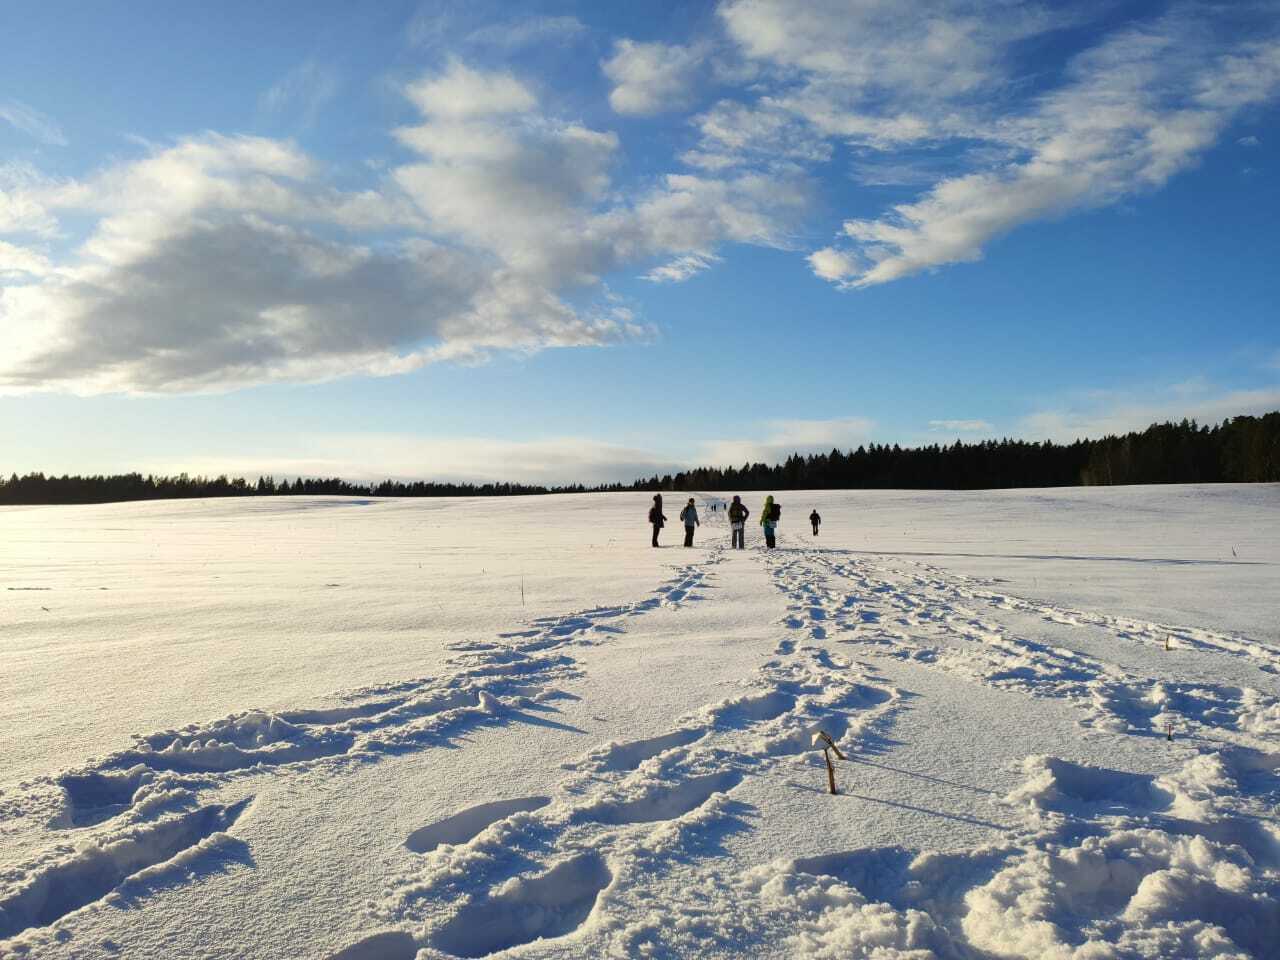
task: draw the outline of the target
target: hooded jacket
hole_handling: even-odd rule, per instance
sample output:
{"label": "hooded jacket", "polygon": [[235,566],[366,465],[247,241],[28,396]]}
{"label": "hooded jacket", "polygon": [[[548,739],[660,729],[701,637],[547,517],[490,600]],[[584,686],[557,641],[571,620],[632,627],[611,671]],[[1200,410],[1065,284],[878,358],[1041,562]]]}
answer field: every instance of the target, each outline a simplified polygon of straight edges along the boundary
{"label": "hooded jacket", "polygon": [[780,515],[780,507],[774,503],[774,499],[772,495],[767,496],[763,506],[759,523],[763,526],[767,523],[776,523]]}

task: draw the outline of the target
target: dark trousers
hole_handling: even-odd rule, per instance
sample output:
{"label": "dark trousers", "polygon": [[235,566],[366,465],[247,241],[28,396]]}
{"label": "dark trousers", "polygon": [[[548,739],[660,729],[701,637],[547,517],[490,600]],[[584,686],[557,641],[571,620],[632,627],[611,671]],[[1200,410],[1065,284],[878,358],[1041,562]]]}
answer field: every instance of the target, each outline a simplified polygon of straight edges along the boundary
{"label": "dark trousers", "polygon": [[662,528],[662,524],[652,524],[652,547],[658,547],[659,545],[658,541],[659,533]]}
{"label": "dark trousers", "polygon": [[767,548],[771,549],[775,548],[776,544],[775,533],[773,529],[765,527],[766,544]]}
{"label": "dark trousers", "polygon": [[813,527],[813,535],[817,537],[819,530],[819,524],[814,522]]}
{"label": "dark trousers", "polygon": [[731,530],[731,548],[744,549],[745,533],[745,528],[736,528]]}
{"label": "dark trousers", "polygon": [[684,547],[691,547],[693,544],[694,531],[695,527],[691,525],[685,525],[685,534]]}

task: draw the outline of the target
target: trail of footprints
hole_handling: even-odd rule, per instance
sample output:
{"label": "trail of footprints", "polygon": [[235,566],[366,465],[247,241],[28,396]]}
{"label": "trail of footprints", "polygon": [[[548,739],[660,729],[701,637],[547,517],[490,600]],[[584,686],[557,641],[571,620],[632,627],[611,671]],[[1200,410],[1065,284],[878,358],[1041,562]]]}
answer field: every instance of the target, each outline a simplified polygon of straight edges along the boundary
{"label": "trail of footprints", "polygon": [[[763,774],[781,761],[814,751],[814,734],[821,728],[849,745],[862,732],[889,722],[899,696],[853,663],[806,646],[787,659],[770,660],[745,691],[679,719],[671,733],[624,743],[608,743],[571,762],[556,798],[538,796],[481,803],[411,833],[404,845],[423,856],[398,878],[372,919],[388,924],[413,924],[412,930],[382,930],[334,955],[331,960],[413,958],[422,947],[450,957],[480,957],[536,940],[564,936],[578,929],[614,886],[642,868],[646,876],[661,870],[665,859],[699,849],[698,835],[713,836],[739,821],[748,808],[731,795],[747,777]],[[488,891],[475,896],[476,878],[482,878]]]}
{"label": "trail of footprints", "polygon": [[[1080,706],[1086,712],[1081,725],[1110,731],[1162,735],[1171,724],[1181,736],[1198,730],[1256,746],[1257,737],[1280,733],[1280,699],[1248,686],[1141,677],[1083,653],[1021,637],[977,608],[1029,615],[1067,626],[1101,629],[1120,639],[1162,646],[1167,638],[1177,644],[1250,659],[1267,673],[1280,669],[1280,651],[1247,638],[1064,609],[987,591],[971,580],[923,568],[924,573],[883,568],[867,561],[839,559],[839,554],[801,552],[775,566],[776,581],[790,601],[786,626],[811,638],[877,646],[890,655],[1033,696],[1063,698]],[[794,647],[795,640],[782,640],[781,653]],[[832,577],[855,588],[826,585]]]}
{"label": "trail of footprints", "polygon": [[[353,691],[338,706],[271,713],[253,710],[206,723],[139,737],[132,746],[75,770],[26,784],[24,794],[0,802],[0,821],[42,823],[59,840],[26,863],[7,866],[0,878],[0,941],[53,924],[71,912],[108,897],[132,880],[223,838],[252,798],[228,806],[200,803],[200,793],[235,785],[236,780],[323,764],[343,764],[445,744],[475,725],[516,723],[527,709],[543,709],[560,694],[555,685],[580,674],[570,651],[575,645],[602,643],[628,620],[662,607],[674,608],[701,599],[700,589],[720,555],[714,554],[702,564],[680,568],[672,579],[642,601],[532,621],[531,628],[499,636],[496,642],[457,643],[449,677],[411,680]],[[452,843],[468,822],[440,826],[435,843]],[[433,843],[430,831],[414,842],[426,848]],[[511,813],[498,805],[497,816]]]}

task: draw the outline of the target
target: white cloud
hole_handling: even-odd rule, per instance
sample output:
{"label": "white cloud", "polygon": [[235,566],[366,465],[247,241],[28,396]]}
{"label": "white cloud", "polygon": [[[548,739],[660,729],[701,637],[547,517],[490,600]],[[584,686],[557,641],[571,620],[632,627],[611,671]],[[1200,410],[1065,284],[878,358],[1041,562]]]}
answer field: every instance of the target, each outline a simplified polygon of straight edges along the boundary
{"label": "white cloud", "polygon": [[693,95],[697,73],[705,55],[700,48],[658,43],[642,43],[624,39],[616,42],[612,56],[601,64],[604,73],[614,86],[609,95],[609,102],[615,111],[622,114],[649,115],[681,109],[688,105]]}
{"label": "white cloud", "polygon": [[41,195],[54,187],[57,183],[41,175],[31,164],[14,161],[0,162],[0,236],[26,233],[48,238],[57,232],[57,222],[45,207]]}
{"label": "white cloud", "polygon": [[849,252],[827,247],[815,251],[808,255],[807,259],[815,275],[823,279],[835,282],[842,282],[859,275],[863,269],[863,265],[857,257]]}
{"label": "white cloud", "polygon": [[1250,148],[1259,146],[1261,142],[1258,136],[1250,135],[1237,139],[1237,144],[1244,147]]}
{"label": "white cloud", "polygon": [[531,279],[493,265],[484,254],[417,239],[375,246],[319,237],[301,223],[376,220],[379,206],[387,224],[396,222],[400,206],[384,198],[341,197],[329,190],[309,191],[313,165],[295,147],[259,138],[209,136],[153,152],[140,161],[107,170],[92,181],[51,185],[38,194],[46,208],[96,212],[102,217],[72,263],[55,266],[35,260],[43,282],[6,288],[0,302],[0,325],[6,349],[0,352],[0,386],[12,390],[60,388],[83,392],[111,391],[152,392],[220,389],[270,380],[317,380],[354,373],[395,374],[440,359],[475,359],[494,349],[536,350],[549,346],[599,344],[632,335],[636,326],[627,312],[615,306],[575,313]]}
{"label": "white cloud", "polygon": [[1181,383],[1166,387],[1136,392],[1097,391],[1068,405],[1036,411],[1021,420],[1020,434],[1029,439],[1050,439],[1060,442],[1070,442],[1079,438],[1095,438],[1142,430],[1154,423],[1194,419],[1203,424],[1217,423],[1228,417],[1262,414],[1280,409],[1280,386],[1246,390],[1213,388],[1208,386],[1192,395],[1180,389]]}
{"label": "white cloud", "polygon": [[421,122],[394,133],[418,158],[386,170],[382,183],[354,193],[324,185],[319,167],[294,144],[265,138],[209,134],[147,149],[145,155],[74,182],[16,176],[0,196],[0,229],[50,230],[68,213],[93,224],[72,255],[53,260],[31,246],[5,246],[0,312],[0,391],[64,389],[83,393],[205,391],[280,380],[316,381],[356,373],[388,375],[444,360],[474,363],[499,350],[530,352],[557,346],[601,345],[650,335],[631,309],[607,297],[601,281],[607,273],[649,264],[653,280],[678,280],[714,263],[723,243],[783,244],[809,197],[802,183],[747,174],[727,178],[669,175],[629,198],[615,192],[610,175],[619,147],[617,135],[543,113],[533,93],[509,73],[477,71],[456,61],[406,86],[405,95],[421,112]]}
{"label": "white cloud", "polygon": [[455,59],[443,74],[427,75],[406,87],[406,95],[426,117],[457,120],[522,113],[533,109],[537,104],[535,96],[510,73],[486,72],[472,69]]}
{"label": "white cloud", "polygon": [[63,147],[68,145],[68,141],[61,128],[55,120],[19,100],[9,99],[0,101],[0,119],[22,132],[46,145]]}
{"label": "white cloud", "polygon": [[717,8],[728,32],[748,57],[809,75],[838,81],[854,93],[920,98],[949,98],[986,89],[1004,78],[1002,62],[1009,43],[1046,31],[1063,21],[1035,4],[952,0],[856,0],[728,0]]}
{"label": "white cloud", "polygon": [[52,266],[47,256],[39,250],[16,245],[0,240],[0,282],[16,282],[24,276],[37,278],[52,272]]}
{"label": "white cloud", "polygon": [[947,419],[945,420],[929,420],[929,427],[931,431],[952,433],[991,432],[995,429],[988,421],[977,419]]}
{"label": "white cloud", "polygon": [[674,472],[688,466],[681,461],[646,450],[579,437],[557,437],[523,441],[471,437],[431,438],[408,435],[365,434],[304,436],[293,451],[282,455],[278,449],[290,447],[288,441],[281,441],[271,453],[225,456],[210,454],[153,462],[144,469],[166,475],[184,470],[192,474],[257,476],[269,474],[281,479],[302,476],[337,476],[357,481],[375,481],[387,479],[469,482],[505,481],[550,485],[628,482],[645,476]]}
{"label": "white cloud", "polygon": [[761,425],[761,438],[718,441],[705,445],[697,458],[698,464],[727,467],[737,467],[747,463],[762,462],[768,464],[780,463],[792,454],[827,453],[836,448],[843,450],[854,448],[868,441],[875,426],[874,421],[859,416],[824,420],[783,419],[766,421]]}
{"label": "white cloud", "polygon": [[[555,289],[596,283],[602,275],[632,263],[668,258],[668,265],[652,269],[651,279],[675,280],[713,262],[715,248],[727,242],[783,245],[788,227],[809,201],[804,186],[794,181],[743,175],[727,178],[670,174],[628,201],[617,201],[610,176],[620,145],[615,134],[556,119],[532,108],[516,115],[437,116],[429,113],[420,125],[396,131],[401,141],[422,155],[421,161],[401,166],[392,175],[430,224],[450,237],[487,252],[513,271]],[[505,85],[507,103],[529,103],[533,98]]]}
{"label": "white cloud", "polygon": [[293,449],[287,439],[273,443],[269,453],[223,456],[212,453],[154,462],[143,468],[158,473],[221,474],[251,476],[270,473],[279,478],[299,476],[337,476],[364,481],[388,478],[478,482],[513,481],[550,485],[582,482],[588,484],[623,482],[710,465],[737,467],[748,462],[779,463],[794,453],[829,453],[833,448],[850,449],[866,442],[874,425],[862,417],[827,420],[777,420],[760,423],[761,439],[717,442],[673,455],[644,448],[572,436],[517,440],[474,437],[434,438],[393,434],[310,435],[298,439]]}

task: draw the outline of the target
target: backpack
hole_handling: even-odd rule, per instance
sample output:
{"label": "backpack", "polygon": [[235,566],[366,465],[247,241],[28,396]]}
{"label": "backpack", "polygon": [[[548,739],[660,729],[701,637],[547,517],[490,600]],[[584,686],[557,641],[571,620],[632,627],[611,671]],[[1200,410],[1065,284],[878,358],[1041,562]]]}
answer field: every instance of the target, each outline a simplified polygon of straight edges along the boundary
{"label": "backpack", "polygon": [[777,523],[780,519],[780,505],[775,502],[772,506],[770,512],[769,521]]}
{"label": "backpack", "polygon": [[655,506],[650,508],[648,518],[650,523],[658,523],[660,520],[660,516],[659,509]]}

